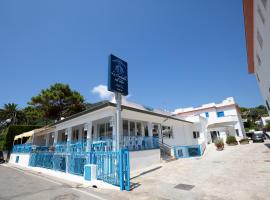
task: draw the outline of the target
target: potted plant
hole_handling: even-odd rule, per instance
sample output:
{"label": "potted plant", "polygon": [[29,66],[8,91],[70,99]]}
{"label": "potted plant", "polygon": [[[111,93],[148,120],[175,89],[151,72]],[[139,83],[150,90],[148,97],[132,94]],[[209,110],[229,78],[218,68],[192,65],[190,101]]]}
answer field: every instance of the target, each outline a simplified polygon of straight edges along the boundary
{"label": "potted plant", "polygon": [[218,151],[222,151],[224,148],[224,143],[222,139],[216,139],[214,143],[215,143],[215,147],[216,146]]}
{"label": "potted plant", "polygon": [[230,146],[238,145],[238,143],[235,136],[227,136],[226,143],[227,144]]}
{"label": "potted plant", "polygon": [[243,138],[238,142],[241,144],[249,144],[249,139],[247,138]]}

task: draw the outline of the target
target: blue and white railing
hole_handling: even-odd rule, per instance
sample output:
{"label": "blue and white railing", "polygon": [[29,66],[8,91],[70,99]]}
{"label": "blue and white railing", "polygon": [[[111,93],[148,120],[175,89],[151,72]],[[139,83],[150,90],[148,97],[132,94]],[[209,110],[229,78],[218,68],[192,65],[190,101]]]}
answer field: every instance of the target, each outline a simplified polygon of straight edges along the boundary
{"label": "blue and white railing", "polygon": [[97,166],[97,179],[119,187],[122,190],[130,190],[130,172],[129,153],[127,149],[122,149],[119,151],[93,151],[88,153],[82,154],[74,153],[76,152],[65,154],[60,154],[52,152],[32,152],[30,158],[29,162],[29,166],[34,167],[40,167],[69,173],[82,176],[84,175],[84,168],[86,164],[92,164]]}
{"label": "blue and white railing", "polygon": [[34,167],[38,167],[50,169],[58,171],[66,172],[66,156],[64,155],[55,154],[54,152],[34,152],[30,154],[29,166]]}
{"label": "blue and white railing", "polygon": [[90,164],[95,164],[97,167],[97,179],[108,183],[117,186],[119,186],[121,190],[130,190],[130,170],[129,151],[126,149],[122,149],[119,151],[108,151],[90,152],[89,157],[90,155]]}
{"label": "blue and white railing", "polygon": [[12,151],[14,153],[28,153],[32,152],[32,143],[24,143],[26,144],[14,145]]}
{"label": "blue and white railing", "polygon": [[149,137],[139,136],[124,136],[123,141],[124,147],[131,151],[141,150],[154,149],[158,149],[159,147],[159,138],[157,137],[153,137],[147,136]]}

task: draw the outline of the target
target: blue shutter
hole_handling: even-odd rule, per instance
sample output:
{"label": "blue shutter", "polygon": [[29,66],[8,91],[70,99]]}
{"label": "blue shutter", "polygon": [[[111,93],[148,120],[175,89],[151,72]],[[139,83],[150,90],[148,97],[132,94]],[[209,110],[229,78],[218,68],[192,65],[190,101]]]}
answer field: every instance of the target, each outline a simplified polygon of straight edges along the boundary
{"label": "blue shutter", "polygon": [[224,117],[224,111],[220,111],[218,112],[217,113],[217,117]]}

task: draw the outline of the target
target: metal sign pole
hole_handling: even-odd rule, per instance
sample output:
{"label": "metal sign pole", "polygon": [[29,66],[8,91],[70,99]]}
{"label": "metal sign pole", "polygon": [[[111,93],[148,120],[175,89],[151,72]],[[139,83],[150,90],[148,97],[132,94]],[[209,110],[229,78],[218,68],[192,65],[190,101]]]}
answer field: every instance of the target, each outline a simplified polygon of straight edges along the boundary
{"label": "metal sign pole", "polygon": [[117,105],[116,106],[116,147],[117,151],[119,151],[121,146],[120,147],[120,143],[121,145],[120,140],[121,137],[120,136],[121,116],[121,105],[122,95],[120,93],[116,92],[115,93],[115,97]]}

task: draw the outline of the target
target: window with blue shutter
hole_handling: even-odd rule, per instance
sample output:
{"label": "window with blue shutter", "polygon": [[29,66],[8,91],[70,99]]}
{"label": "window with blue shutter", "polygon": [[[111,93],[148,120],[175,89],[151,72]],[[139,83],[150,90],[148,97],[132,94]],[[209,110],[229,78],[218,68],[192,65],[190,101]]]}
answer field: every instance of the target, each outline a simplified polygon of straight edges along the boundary
{"label": "window with blue shutter", "polygon": [[209,118],[209,114],[210,113],[206,112],[205,113],[206,118]]}
{"label": "window with blue shutter", "polygon": [[220,111],[218,112],[217,113],[217,117],[224,117],[224,111]]}

